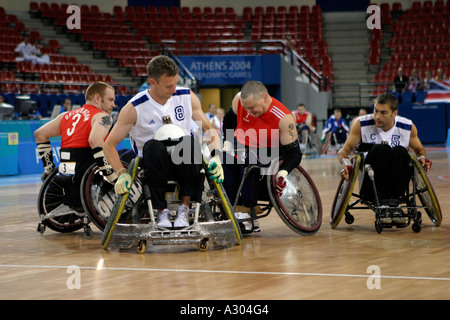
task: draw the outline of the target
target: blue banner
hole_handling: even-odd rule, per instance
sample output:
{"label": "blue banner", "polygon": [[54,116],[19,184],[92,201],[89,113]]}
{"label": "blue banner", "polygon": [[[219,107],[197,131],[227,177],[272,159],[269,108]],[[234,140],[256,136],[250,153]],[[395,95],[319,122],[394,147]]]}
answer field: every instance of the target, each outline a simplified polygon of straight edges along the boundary
{"label": "blue banner", "polygon": [[180,56],[179,59],[194,76],[199,80],[202,86],[215,85],[241,85],[250,80],[255,80],[260,81],[267,85],[279,85],[281,72],[279,55],[247,55],[243,56],[229,55],[223,55],[219,56]]}

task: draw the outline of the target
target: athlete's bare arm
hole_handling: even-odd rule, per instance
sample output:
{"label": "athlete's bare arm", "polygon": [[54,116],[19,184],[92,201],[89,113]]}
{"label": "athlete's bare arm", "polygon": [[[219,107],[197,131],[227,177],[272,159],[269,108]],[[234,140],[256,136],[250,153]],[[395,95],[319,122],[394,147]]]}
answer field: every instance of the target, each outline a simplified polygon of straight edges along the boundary
{"label": "athlete's bare arm", "polygon": [[422,165],[426,173],[430,172],[431,166],[431,162],[429,162],[425,160],[427,155],[427,153],[420,140],[418,136],[418,131],[415,125],[413,123],[410,136],[410,142],[409,147],[413,150],[417,157],[423,156],[419,161]]}
{"label": "athlete's bare arm", "polygon": [[355,149],[357,145],[361,140],[361,126],[360,121],[355,121],[355,123],[353,124],[348,137],[341,150],[338,151],[338,160],[341,164],[343,159],[343,158],[347,158],[351,151]]}
{"label": "athlete's bare arm", "polygon": [[97,113],[93,118],[91,124],[92,128],[89,137],[89,141],[88,139],[90,145],[93,149],[97,147],[103,147],[105,138],[107,135],[112,125],[112,120],[111,116],[106,113]]}
{"label": "athlete's bare arm", "polygon": [[[355,121],[351,128],[349,136],[348,136],[343,148],[338,151],[338,160],[341,164],[343,160],[343,159],[348,157],[351,151],[355,149],[357,145],[361,140],[361,126],[360,121]],[[344,166],[343,170],[341,172],[341,177],[346,180],[348,181],[349,177],[349,172],[347,166]]]}
{"label": "athlete's bare arm", "polygon": [[295,119],[292,114],[287,114],[280,120],[279,125],[280,144],[283,145],[287,145],[298,140],[298,134],[296,128],[296,124]]}
{"label": "athlete's bare arm", "polygon": [[103,149],[106,158],[116,173],[120,170],[124,168],[122,164],[118,153],[116,149],[117,145],[124,139],[126,138],[128,134],[131,129],[135,124],[137,119],[137,114],[135,108],[131,103],[127,103],[120,112],[118,118],[117,122],[111,131],[107,139],[104,144]]}
{"label": "athlete's bare arm", "polygon": [[59,115],[55,118],[38,129],[34,132],[35,139],[36,143],[41,143],[49,141],[49,138],[54,137],[60,136],[61,135],[60,126],[61,120],[65,113]]}

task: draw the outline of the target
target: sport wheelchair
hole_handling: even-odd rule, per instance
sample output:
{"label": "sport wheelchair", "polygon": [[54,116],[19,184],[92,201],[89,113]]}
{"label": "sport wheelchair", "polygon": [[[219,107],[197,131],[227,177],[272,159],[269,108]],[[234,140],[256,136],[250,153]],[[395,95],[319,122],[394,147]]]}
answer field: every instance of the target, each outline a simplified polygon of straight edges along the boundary
{"label": "sport wheelchair", "polygon": [[[40,234],[44,233],[47,227],[57,232],[65,233],[74,232],[82,228],[89,239],[93,236],[93,231],[89,225],[91,221],[101,230],[103,230],[114,200],[114,191],[113,186],[105,181],[100,173],[96,164],[92,164],[83,175],[80,186],[80,192],[83,208],[73,209],[67,206],[62,206],[65,192],[65,187],[67,182],[63,181],[64,177],[61,176],[57,167],[45,180],[40,189],[38,197],[38,213],[41,220],[38,225],[37,230]],[[59,209],[65,207],[64,211]]]}
{"label": "sport wheelchair", "polygon": [[[322,144],[318,135],[314,132],[307,131],[305,135],[306,135],[306,144],[300,143],[300,147],[303,155],[307,157],[308,158],[313,158],[320,157],[322,148]],[[300,125],[297,124],[298,138],[299,141],[303,141],[303,132]]]}
{"label": "sport wheelchair", "polygon": [[[255,207],[250,208],[249,218],[241,219],[237,220],[242,224],[245,222],[251,224],[251,228],[246,232],[250,233],[256,230],[255,224],[257,220],[266,217],[271,213],[273,207],[284,223],[294,232],[304,236],[314,235],[320,228],[322,221],[322,205],[319,193],[312,179],[304,168],[300,165],[293,169],[286,178],[287,183],[281,198],[274,192],[276,174],[260,175],[263,168],[260,164],[255,164],[247,167],[245,170],[237,192],[233,210],[236,210],[242,188],[246,179],[252,174],[260,174],[258,186],[257,206],[261,209],[261,213],[256,212]],[[273,162],[268,170],[269,173],[277,163]]]}
{"label": "sport wheelchair", "polygon": [[[142,171],[139,165],[140,157],[131,160],[128,171],[132,178],[133,186],[130,192],[117,196],[104,230],[101,242],[104,249],[111,247],[125,249],[137,245],[138,253],[144,253],[148,243],[155,245],[194,244],[201,251],[208,251],[211,239],[220,246],[227,246],[241,243],[242,235],[230,203],[221,183],[206,177],[204,190],[202,196],[202,203],[191,203],[190,216],[190,226],[182,229],[173,229],[158,227],[156,223],[156,219],[152,204],[150,191],[147,185],[142,183]],[[174,181],[170,181],[166,195],[166,200],[172,212],[171,206],[178,205],[178,184]],[[206,171],[206,162],[204,161],[202,169]]]}
{"label": "sport wheelchair", "polygon": [[[403,196],[399,199],[380,200],[377,195],[374,178],[374,172],[370,165],[365,165],[363,160],[364,156],[362,152],[357,152],[356,156],[351,159],[351,169],[349,173],[349,180],[342,179],[339,184],[333,203],[330,216],[330,223],[333,230],[337,227],[344,216],[346,224],[352,224],[354,221],[354,217],[349,210],[369,209],[375,212],[375,228],[377,233],[381,233],[384,228],[393,228],[391,227],[403,228],[409,226],[413,221],[412,230],[417,233],[421,231],[422,225],[422,215],[420,209],[424,209],[430,219],[436,227],[440,226],[442,219],[441,209],[436,196],[428,178],[419,162],[414,155],[410,154],[411,160],[410,164],[413,168],[409,185]],[[373,187],[374,195],[373,199],[368,200],[359,194],[353,192],[358,177],[361,188],[365,172],[368,176]],[[421,205],[417,205],[417,197],[420,201]],[[350,203],[352,197],[357,199]]]}
{"label": "sport wheelchair", "polygon": [[[41,187],[38,197],[38,213],[41,220],[38,225],[37,230],[40,234],[44,233],[47,227],[57,232],[65,233],[74,232],[83,228],[87,238],[93,237],[93,231],[89,225],[92,221],[96,227],[102,232],[105,227],[116,198],[113,185],[105,180],[96,163],[93,163],[86,171],[83,176],[80,185],[80,195],[82,207],[77,209],[67,208],[64,211],[58,210],[63,203],[66,183],[57,168],[46,178]],[[136,183],[131,190],[129,201],[137,202],[142,191],[142,186]],[[125,153],[122,153],[121,156],[123,166],[127,167],[132,157]]]}

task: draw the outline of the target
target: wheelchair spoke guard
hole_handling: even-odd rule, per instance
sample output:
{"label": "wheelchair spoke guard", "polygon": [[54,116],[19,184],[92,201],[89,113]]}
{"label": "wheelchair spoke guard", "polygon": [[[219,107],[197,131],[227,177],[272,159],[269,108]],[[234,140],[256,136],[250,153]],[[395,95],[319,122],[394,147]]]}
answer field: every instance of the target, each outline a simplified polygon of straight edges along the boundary
{"label": "wheelchair spoke guard", "polygon": [[268,189],[272,191],[269,195],[272,204],[282,220],[290,229],[299,234],[306,236],[315,234],[320,228],[322,221],[322,205],[319,193],[313,181],[307,172],[299,165],[290,172],[286,179],[287,184],[281,197],[275,194],[274,189],[275,179],[275,175],[268,176]]}

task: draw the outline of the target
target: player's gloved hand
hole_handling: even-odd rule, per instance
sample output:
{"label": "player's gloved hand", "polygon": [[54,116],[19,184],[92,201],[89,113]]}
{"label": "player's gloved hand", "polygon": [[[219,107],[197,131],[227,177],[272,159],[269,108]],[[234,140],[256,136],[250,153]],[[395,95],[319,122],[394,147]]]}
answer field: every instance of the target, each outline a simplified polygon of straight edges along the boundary
{"label": "player's gloved hand", "polygon": [[279,198],[280,197],[281,197],[286,186],[286,178],[288,174],[289,173],[285,170],[281,170],[277,173],[275,181],[275,191]]}
{"label": "player's gloved hand", "polygon": [[50,174],[53,170],[45,170],[41,176],[41,181],[44,182],[45,180]]}
{"label": "player's gloved hand", "polygon": [[349,175],[351,171],[353,168],[350,160],[348,157],[344,157],[342,160],[343,169],[340,171],[341,178],[347,181],[349,180]]}
{"label": "player's gloved hand", "polygon": [[216,178],[218,183],[222,183],[224,179],[224,175],[222,166],[221,162],[219,158],[215,156],[211,158],[208,164],[208,173],[210,178],[215,180]]}
{"label": "player's gloved hand", "polygon": [[420,161],[425,172],[426,173],[428,174],[432,166],[432,161],[428,159],[424,158],[420,160]]}
{"label": "player's gloved hand", "polygon": [[118,177],[117,181],[114,186],[116,194],[123,194],[129,192],[129,189],[130,191],[132,181],[131,176],[127,173],[123,173]]}

